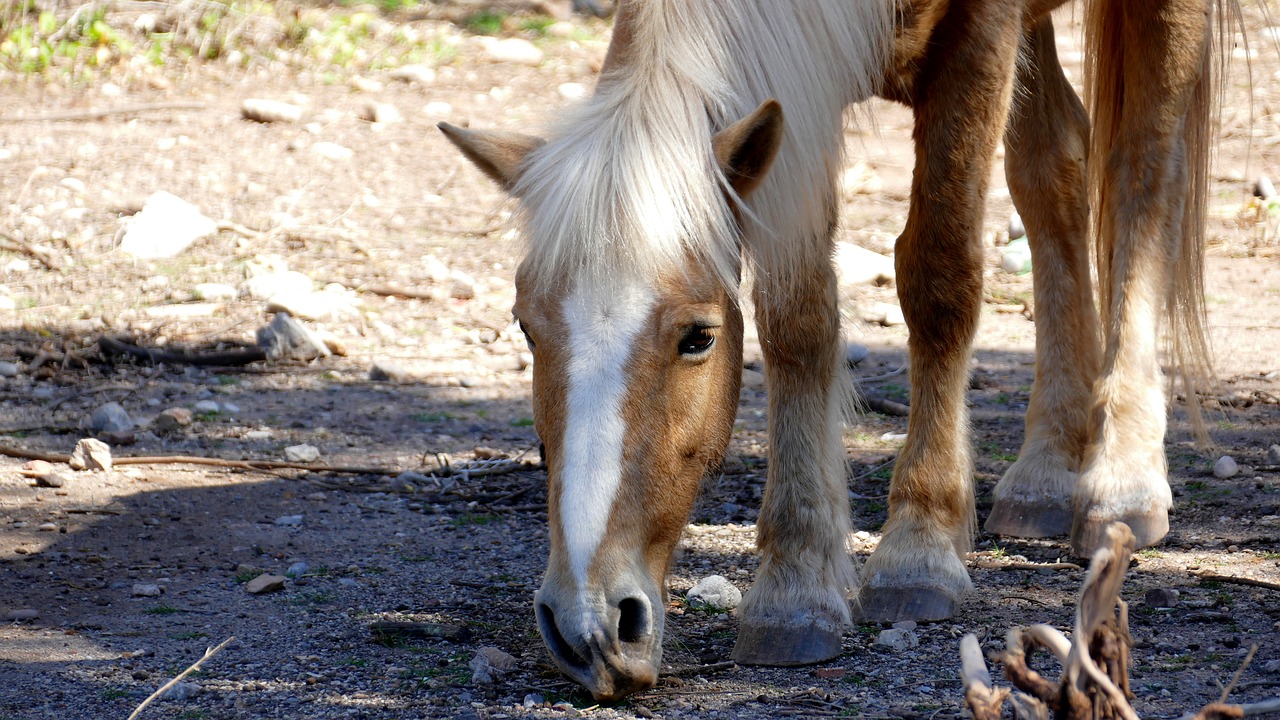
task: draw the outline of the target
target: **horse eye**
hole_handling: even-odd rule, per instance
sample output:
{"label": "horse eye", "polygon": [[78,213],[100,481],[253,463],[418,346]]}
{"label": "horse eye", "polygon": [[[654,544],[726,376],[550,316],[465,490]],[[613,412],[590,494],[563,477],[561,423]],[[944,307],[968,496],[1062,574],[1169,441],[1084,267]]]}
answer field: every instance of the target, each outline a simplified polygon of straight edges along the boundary
{"label": "horse eye", "polygon": [[535,349],[535,344],[529,333],[525,328],[522,321],[517,320],[516,323],[525,338],[527,346],[531,350]]}
{"label": "horse eye", "polygon": [[687,330],[678,344],[678,351],[682,356],[691,357],[701,356],[707,353],[715,343],[715,337],[714,328],[699,326],[694,326]]}

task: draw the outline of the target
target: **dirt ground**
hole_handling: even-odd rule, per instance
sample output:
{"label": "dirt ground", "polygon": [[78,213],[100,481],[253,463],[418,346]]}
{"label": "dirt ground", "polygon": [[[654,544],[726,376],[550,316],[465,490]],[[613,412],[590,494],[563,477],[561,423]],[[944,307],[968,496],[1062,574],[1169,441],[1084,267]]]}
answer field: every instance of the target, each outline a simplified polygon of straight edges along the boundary
{"label": "dirt ground", "polygon": [[[0,614],[33,609],[38,617],[0,624],[0,720],[124,717],[156,688],[229,636],[236,639],[189,678],[183,697],[160,700],[143,713],[156,718],[699,717],[854,716],[912,719],[962,716],[957,641],[967,631],[998,649],[1008,626],[1041,622],[1068,629],[1083,570],[1010,567],[1070,559],[1066,543],[979,537],[969,565],[976,586],[954,619],[918,627],[919,647],[896,652],[876,645],[879,625],[853,626],[841,657],[819,668],[751,669],[727,664],[737,620],[685,607],[682,595],[700,578],[718,572],[746,590],[755,571],[754,520],[766,465],[765,394],[749,373],[725,473],[705,481],[670,582],[666,671],[656,688],[602,709],[555,671],[536,631],[531,602],[546,556],[545,491],[531,415],[526,347],[509,320],[519,243],[507,227],[509,205],[434,129],[436,121],[533,131],[595,77],[608,40],[608,22],[578,18],[552,28],[511,15],[497,33],[531,40],[546,55],[537,66],[491,60],[477,28],[448,4],[383,18],[435,40],[434,79],[408,84],[369,64],[354,70],[251,59],[113,64],[86,80],[53,73],[0,75],[0,300],[0,360],[17,364],[16,377],[0,378],[0,444],[7,450],[69,454],[96,408],[118,402],[138,425],[115,456],[190,455],[238,460],[285,460],[285,448],[308,443],[320,450],[318,465],[367,467],[355,473],[297,469],[262,471],[184,464],[118,465],[107,473],[60,470],[63,487],[37,487],[17,457],[0,457]],[[1228,86],[1213,191],[1207,297],[1220,386],[1205,405],[1218,449],[1196,450],[1180,402],[1174,405],[1167,449],[1176,506],[1168,540],[1137,555],[1123,596],[1131,602],[1135,707],[1144,716],[1173,718],[1215,699],[1254,643],[1259,647],[1231,697],[1251,702],[1280,694],[1280,592],[1197,576],[1206,573],[1280,583],[1280,468],[1266,454],[1280,433],[1280,282],[1275,219],[1251,199],[1256,177],[1280,174],[1277,31],[1247,7],[1251,74],[1239,49]],[[998,166],[989,203],[990,268],[970,394],[980,519],[989,511],[991,490],[1020,448],[1033,368],[1034,323],[1024,311],[1032,279],[998,269],[1011,206]],[[196,300],[197,283],[241,284],[262,263],[284,263],[350,302],[309,326],[332,332],[346,353],[317,360],[213,367],[104,361],[95,346],[104,333],[154,347],[241,348],[269,318],[260,299]],[[876,130],[849,131],[850,161],[867,169],[846,197],[839,239],[887,253],[904,222],[911,159],[909,112],[878,103]],[[868,412],[846,430],[857,553],[863,560],[875,546],[903,418]],[[116,249],[124,221],[161,189],[191,202],[224,227],[172,259],[136,260]],[[893,286],[846,285],[847,337],[871,350],[855,371],[867,396],[905,400],[905,329],[864,322],[862,308],[896,300]],[[401,619],[463,628],[461,637],[374,642],[370,622]],[[246,98],[285,100],[303,108],[299,122],[251,123],[239,111]],[[474,683],[469,662],[481,647],[498,647],[517,661],[493,683]],[[250,566],[280,575],[298,562],[308,567],[276,593],[249,594]],[[199,103],[102,117],[11,122],[18,118],[165,103]],[[192,424],[162,433],[158,415],[171,407],[196,410]],[[374,123],[363,119],[370,102],[394,105],[402,120]],[[1174,609],[1158,608],[1143,599],[1152,587],[1182,592]],[[1079,78],[1078,40],[1061,31],[1064,64]],[[1211,469],[1220,455],[1233,456],[1240,474],[1217,480]],[[396,366],[392,381],[369,379],[374,363]],[[391,286],[417,291],[419,299],[376,293]],[[759,344],[748,343],[747,369],[759,368]],[[336,19],[360,8],[324,7]]]}

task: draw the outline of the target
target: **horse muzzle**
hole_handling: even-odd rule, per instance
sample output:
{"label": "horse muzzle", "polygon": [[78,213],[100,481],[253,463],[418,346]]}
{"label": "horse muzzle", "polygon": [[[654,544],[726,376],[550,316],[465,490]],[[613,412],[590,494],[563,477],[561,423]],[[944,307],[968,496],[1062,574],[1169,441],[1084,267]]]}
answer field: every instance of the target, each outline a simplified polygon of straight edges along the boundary
{"label": "horse muzzle", "polygon": [[548,581],[535,597],[535,608],[539,630],[557,666],[570,678],[587,688],[598,702],[612,702],[656,684],[659,669],[663,623],[662,606],[645,593],[638,590],[611,597],[601,593],[575,593],[573,597],[567,597]]}

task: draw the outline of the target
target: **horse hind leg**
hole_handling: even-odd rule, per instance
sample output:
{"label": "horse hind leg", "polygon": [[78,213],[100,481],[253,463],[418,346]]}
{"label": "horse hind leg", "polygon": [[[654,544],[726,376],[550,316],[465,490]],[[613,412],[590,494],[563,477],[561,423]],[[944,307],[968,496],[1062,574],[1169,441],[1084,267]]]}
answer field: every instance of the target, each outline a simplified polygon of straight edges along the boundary
{"label": "horse hind leg", "polygon": [[1069,534],[1072,522],[1072,497],[1087,437],[1087,415],[1091,389],[1098,370],[1100,352],[1096,311],[1093,303],[1087,238],[1088,208],[1086,162],[1090,132],[1084,108],[1063,73],[1056,54],[1052,21],[1047,15],[1026,30],[1006,139],[1005,168],[1011,194],[1025,222],[1033,256],[1036,345],[1035,377],[1026,418],[1026,434],[1019,456],[994,489],[994,506],[984,527],[990,532],[1017,537],[1046,537]]}
{"label": "horse hind leg", "polygon": [[1187,134],[1206,112],[1197,99],[1204,81],[1209,32],[1205,0],[1172,0],[1139,3],[1102,1],[1090,23],[1106,27],[1113,41],[1095,53],[1098,70],[1091,166],[1104,174],[1099,185],[1098,248],[1101,303],[1106,335],[1101,375],[1094,387],[1089,422],[1090,439],[1074,495],[1073,550],[1085,557],[1101,544],[1107,524],[1120,520],[1132,527],[1139,548],[1158,542],[1168,532],[1168,512],[1172,504],[1163,442],[1166,426],[1166,407],[1157,345],[1158,319],[1168,300],[1178,258],[1187,250],[1181,243],[1197,241],[1198,216],[1184,217],[1188,196],[1198,197],[1201,174],[1189,172]]}
{"label": "horse hind leg", "polygon": [[914,85],[916,163],[907,225],[897,244],[898,293],[909,329],[911,397],[908,437],[897,461],[889,495],[889,514],[879,546],[865,565],[859,597],[862,616],[875,621],[939,619],[953,615],[961,596],[971,585],[962,557],[971,545],[974,517],[971,457],[965,396],[968,385],[970,349],[978,323],[982,294],[983,255],[981,245],[983,202],[996,140],[1005,126],[1018,38],[1021,32],[1020,2],[952,3],[936,28]]}

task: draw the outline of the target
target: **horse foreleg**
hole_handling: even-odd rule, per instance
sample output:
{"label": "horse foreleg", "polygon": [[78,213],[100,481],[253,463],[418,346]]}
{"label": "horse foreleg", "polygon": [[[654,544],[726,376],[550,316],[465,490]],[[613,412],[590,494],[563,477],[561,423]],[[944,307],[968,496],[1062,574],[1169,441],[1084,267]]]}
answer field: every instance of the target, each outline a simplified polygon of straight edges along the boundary
{"label": "horse foreleg", "polygon": [[1100,345],[1091,282],[1087,236],[1088,210],[1086,162],[1089,139],[1088,118],[1075,92],[1064,76],[1056,54],[1052,22],[1046,15],[1024,35],[1022,60],[1018,64],[1017,87],[1005,136],[1005,169],[1010,191],[1026,225],[1033,255],[1036,345],[1035,377],[1026,418],[1026,435],[1018,458],[994,489],[994,505],[985,527],[989,532],[1024,537],[1067,535],[1072,525],[1072,496],[1087,438],[1087,409],[1099,363]]}
{"label": "horse foreleg", "polygon": [[1115,41],[1099,53],[1098,107],[1094,130],[1093,172],[1103,172],[1099,213],[1099,275],[1106,343],[1101,375],[1094,388],[1083,470],[1074,493],[1073,550],[1086,557],[1102,542],[1107,524],[1120,520],[1131,526],[1140,548],[1157,542],[1168,532],[1168,511],[1172,504],[1163,442],[1166,426],[1166,408],[1157,345],[1158,319],[1167,302],[1184,235],[1184,207],[1191,188],[1185,134],[1197,84],[1201,81],[1208,38],[1208,17],[1204,0],[1172,0],[1136,3],[1113,0],[1102,5],[1099,21]]}
{"label": "horse foreleg", "polygon": [[818,662],[840,654],[843,629],[849,622],[847,591],[855,577],[845,543],[850,528],[846,470],[840,433],[842,410],[850,397],[848,374],[841,360],[840,327],[835,278],[830,262],[828,237],[788,245],[788,268],[762,267],[755,280],[754,299],[768,385],[770,458],[767,483],[757,526],[760,563],[756,578],[739,611],[741,622],[733,658],[741,664],[792,665]]}
{"label": "horse foreleg", "polygon": [[974,517],[972,473],[965,400],[971,344],[976,330],[981,303],[983,258],[980,239],[985,192],[995,145],[1005,125],[1015,56],[1021,29],[1021,2],[952,3],[935,29],[914,84],[916,162],[908,221],[896,247],[898,293],[909,329],[911,396],[908,437],[898,458],[890,490],[889,513],[880,544],[867,563],[860,593],[861,613],[869,620],[938,619],[952,615],[963,592],[971,586],[962,557],[971,545]]}

